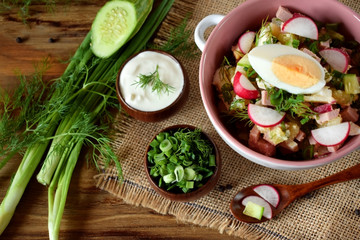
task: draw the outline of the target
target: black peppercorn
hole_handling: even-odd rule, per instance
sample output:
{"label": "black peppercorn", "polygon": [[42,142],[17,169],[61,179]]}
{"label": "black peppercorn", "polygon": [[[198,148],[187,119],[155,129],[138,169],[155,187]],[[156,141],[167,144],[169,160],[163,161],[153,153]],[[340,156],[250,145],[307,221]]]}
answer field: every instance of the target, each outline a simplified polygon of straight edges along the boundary
{"label": "black peppercorn", "polygon": [[355,209],[355,214],[359,216],[360,216],[360,209]]}
{"label": "black peppercorn", "polygon": [[49,42],[52,43],[56,42],[57,41],[53,38],[49,38]]}
{"label": "black peppercorn", "polygon": [[218,188],[218,189],[220,192],[224,192],[225,190],[225,186],[220,185]]}
{"label": "black peppercorn", "polygon": [[23,41],[24,40],[20,37],[17,37],[16,40],[17,43],[22,43]]}

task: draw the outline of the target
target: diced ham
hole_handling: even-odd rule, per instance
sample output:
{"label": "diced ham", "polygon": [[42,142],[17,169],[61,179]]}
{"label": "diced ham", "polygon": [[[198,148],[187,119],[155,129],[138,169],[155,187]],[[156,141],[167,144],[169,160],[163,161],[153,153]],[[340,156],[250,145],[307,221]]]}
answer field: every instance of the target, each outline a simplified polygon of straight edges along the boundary
{"label": "diced ham", "polygon": [[314,53],[310,50],[306,48],[302,48],[301,50],[305,53],[309,55],[319,62],[321,61],[321,58],[320,58]]}
{"label": "diced ham", "polygon": [[328,41],[321,41],[319,45],[320,45],[321,48],[330,48],[331,39],[326,40]]}
{"label": "diced ham", "polygon": [[358,121],[359,117],[358,110],[349,106],[347,107],[343,110],[340,113],[343,120],[345,122],[347,121],[354,122],[354,123]]}
{"label": "diced ham", "polygon": [[267,91],[266,90],[262,90],[261,93],[261,104],[265,106],[274,106],[271,103],[270,98]]}
{"label": "diced ham", "polygon": [[287,140],[287,141],[282,142],[278,145],[286,149],[291,151],[292,152],[297,152],[299,149],[298,145],[295,141],[291,140]]}
{"label": "diced ham", "polygon": [[323,113],[328,112],[333,110],[332,104],[328,103],[329,104],[323,104],[315,107],[313,110],[318,113]]}
{"label": "diced ham", "polygon": [[352,122],[350,122],[350,129],[349,136],[353,136],[360,135],[360,126],[359,126],[356,124]]}
{"label": "diced ham", "polygon": [[304,140],[306,136],[305,132],[304,132],[300,130],[299,131],[299,132],[295,138],[296,140],[300,142]]}
{"label": "diced ham", "polygon": [[329,154],[331,152],[329,152],[327,147],[325,146],[318,145],[320,146],[315,150],[314,155],[315,158],[318,158],[323,157]]}
{"label": "diced ham", "polygon": [[249,139],[248,143],[250,148],[254,150],[267,156],[274,156],[276,153],[276,147],[272,145],[272,144],[261,138],[260,133],[256,126],[254,126],[252,130],[250,132]]}
{"label": "diced ham", "polygon": [[328,147],[327,146],[327,150],[330,152],[336,152],[342,145],[343,144],[339,144],[334,146]]}
{"label": "diced ham", "polygon": [[308,138],[309,143],[312,145],[316,145],[317,143],[311,134]]}
{"label": "diced ham", "polygon": [[255,126],[250,130],[249,139],[251,139],[255,141],[259,140],[261,132],[260,134],[260,132],[258,128],[256,127],[258,126]]}
{"label": "diced ham", "polygon": [[284,22],[293,17],[293,15],[287,8],[280,6],[277,11],[276,13],[276,17],[280,19],[280,20]]}
{"label": "diced ham", "polygon": [[340,109],[334,109],[334,110],[327,112],[319,114],[317,118],[316,119],[316,120],[318,124],[322,124],[322,123],[326,122],[335,118],[339,115]]}

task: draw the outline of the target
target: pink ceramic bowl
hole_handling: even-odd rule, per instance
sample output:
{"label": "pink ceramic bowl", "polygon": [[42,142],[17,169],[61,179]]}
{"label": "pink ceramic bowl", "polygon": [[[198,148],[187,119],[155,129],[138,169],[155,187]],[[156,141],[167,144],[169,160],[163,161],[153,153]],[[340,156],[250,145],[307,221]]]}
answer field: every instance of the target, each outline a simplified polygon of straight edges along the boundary
{"label": "pink ceramic bowl", "polygon": [[[211,15],[203,19],[198,25],[195,31],[195,41],[199,48],[203,51],[200,64],[199,73],[200,90],[203,103],[207,113],[214,127],[218,133],[227,144],[238,153],[250,160],[264,166],[276,169],[292,170],[307,169],[327,164],[339,159],[344,156],[359,148],[360,144],[360,136],[354,137],[345,144],[340,150],[325,157],[319,159],[298,161],[282,160],[265,156],[250,149],[246,146],[242,144],[231,135],[221,121],[220,115],[215,106],[215,98],[212,85],[212,81],[215,70],[220,66],[224,56],[229,50],[237,38],[245,31],[252,28],[261,26],[261,21],[268,16],[270,18],[275,16],[276,11],[280,5],[288,8],[294,12],[299,12],[309,16],[316,20],[326,22],[339,22],[343,24],[342,33],[360,42],[360,15],[351,10],[351,9],[335,0],[303,0],[299,1],[291,0],[249,0],[240,5],[225,16],[217,15]],[[212,25],[216,25],[206,42],[203,36],[206,29]]]}

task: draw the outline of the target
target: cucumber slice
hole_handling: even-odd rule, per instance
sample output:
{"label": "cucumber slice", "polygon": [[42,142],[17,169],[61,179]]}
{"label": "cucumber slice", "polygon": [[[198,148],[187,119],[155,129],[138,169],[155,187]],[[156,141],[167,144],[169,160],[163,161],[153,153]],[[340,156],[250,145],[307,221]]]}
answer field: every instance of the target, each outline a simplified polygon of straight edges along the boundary
{"label": "cucumber slice", "polygon": [[261,220],[264,211],[264,207],[258,204],[254,203],[250,201],[248,201],[243,212],[243,214],[257,219],[260,220]]}
{"label": "cucumber slice", "polygon": [[152,9],[153,0],[143,0],[114,0],[106,3],[98,12],[93,22],[91,30],[91,47],[94,54],[99,57],[104,58],[111,56],[114,53],[128,41],[139,29]]}

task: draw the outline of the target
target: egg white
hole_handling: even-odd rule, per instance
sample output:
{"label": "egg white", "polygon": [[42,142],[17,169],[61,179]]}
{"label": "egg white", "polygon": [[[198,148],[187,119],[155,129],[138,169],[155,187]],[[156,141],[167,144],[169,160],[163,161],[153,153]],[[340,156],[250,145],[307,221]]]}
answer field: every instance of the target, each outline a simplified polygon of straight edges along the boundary
{"label": "egg white", "polygon": [[[319,62],[309,55],[304,52],[289,46],[278,44],[268,44],[253,48],[248,54],[250,64],[253,68],[263,80],[274,86],[278,88],[294,94],[310,94],[315,93],[321,90],[326,84],[325,79],[325,73],[324,69]],[[319,69],[321,73],[320,80],[314,85],[308,88],[300,88],[293,85],[288,84],[279,80],[276,76],[272,70],[272,62],[275,58],[284,55],[295,55],[306,58],[312,61]]]}

